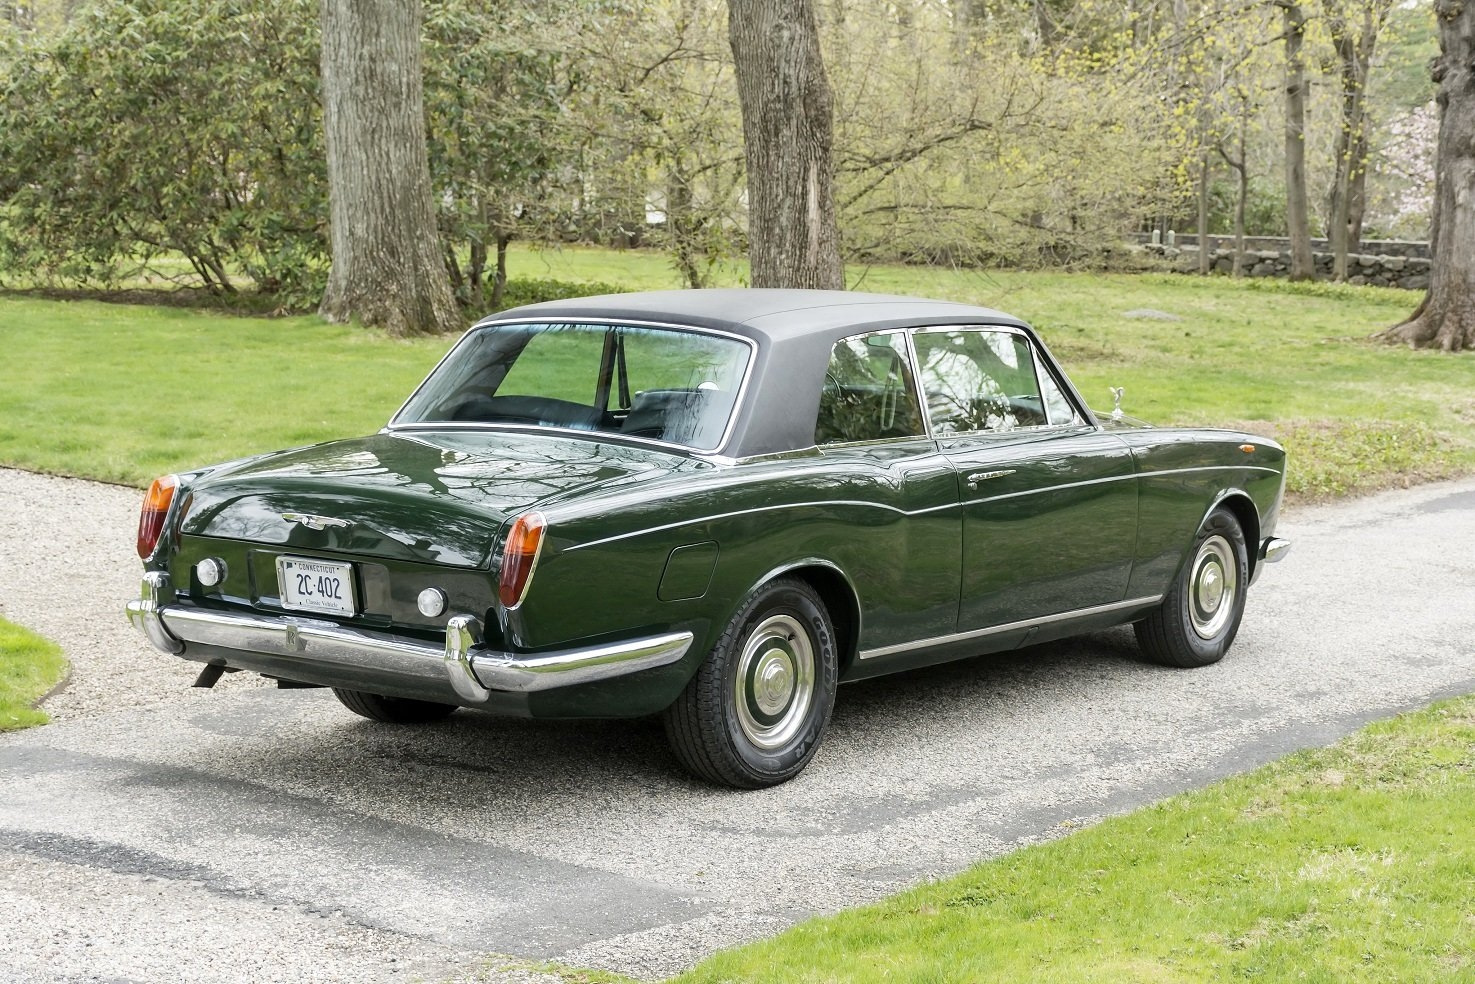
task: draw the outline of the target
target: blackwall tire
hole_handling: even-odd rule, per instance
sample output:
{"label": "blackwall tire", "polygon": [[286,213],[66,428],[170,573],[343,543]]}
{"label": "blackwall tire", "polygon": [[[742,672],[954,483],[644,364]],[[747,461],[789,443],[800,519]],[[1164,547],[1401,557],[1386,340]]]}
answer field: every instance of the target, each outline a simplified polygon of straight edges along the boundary
{"label": "blackwall tire", "polygon": [[1242,619],[1249,580],[1248,553],[1243,531],[1233,513],[1221,508],[1209,514],[1198,532],[1183,569],[1157,610],[1134,626],[1140,649],[1147,660],[1162,665],[1184,668],[1202,667],[1221,660],[1232,644]]}
{"label": "blackwall tire", "polygon": [[452,705],[412,699],[391,697],[338,688],[331,688],[339,701],[352,712],[379,722],[399,724],[421,724],[443,719],[458,709],[458,705]]}
{"label": "blackwall tire", "polygon": [[715,784],[745,789],[773,786],[793,778],[810,762],[825,735],[833,707],[838,670],[833,626],[820,596],[805,581],[783,577],[760,588],[731,619],[722,636],[679,698],[662,716],[668,740],[677,759],[696,776]]}

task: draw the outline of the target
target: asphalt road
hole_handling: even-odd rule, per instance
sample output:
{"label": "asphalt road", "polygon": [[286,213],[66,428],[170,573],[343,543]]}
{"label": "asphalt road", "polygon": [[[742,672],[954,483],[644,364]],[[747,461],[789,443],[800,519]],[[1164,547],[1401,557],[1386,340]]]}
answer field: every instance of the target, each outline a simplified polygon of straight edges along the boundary
{"label": "asphalt road", "polygon": [[1364,722],[1475,687],[1475,481],[1464,480],[1299,512],[1281,526],[1295,548],[1254,587],[1236,648],[1216,667],[1182,672],[1138,663],[1130,632],[1119,631],[842,688],[830,737],[808,770],[788,786],[748,794],[710,789],[681,776],[652,722],[544,723],[500,720],[464,712],[443,723],[411,730],[373,724],[344,711],[328,693],[241,687],[173,694],[168,702],[81,715],[0,741],[0,980],[225,981],[534,980],[539,974],[504,968],[550,960],[658,979],[728,945],[768,935],[805,916],[875,899],[905,886],[1308,746],[1329,743]]}

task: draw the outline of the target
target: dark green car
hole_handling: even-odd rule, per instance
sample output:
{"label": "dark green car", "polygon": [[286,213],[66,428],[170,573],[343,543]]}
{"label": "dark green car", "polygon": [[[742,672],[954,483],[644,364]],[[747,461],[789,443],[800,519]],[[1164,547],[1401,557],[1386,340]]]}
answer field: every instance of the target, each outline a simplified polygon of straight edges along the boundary
{"label": "dark green car", "polygon": [[429,722],[462,706],[533,717],[663,716],[674,754],[700,778],[739,787],[769,786],[796,776],[817,751],[840,683],[1132,622],[1146,658],[1181,667],[1216,662],[1233,642],[1251,580],[1289,545],[1273,536],[1284,485],[1284,450],[1269,440],[1236,432],[1151,428],[1094,416],[1028,326],[1000,312],[953,303],[847,293],[747,289],[612,295],[509,310],[472,328],[379,434],[237,461],[155,481],[144,504],[137,545],[147,571],[128,615],[160,650],[205,664],[197,685],[211,686],[223,671],[251,670],[291,685],[330,686],[349,709],[382,722]]}

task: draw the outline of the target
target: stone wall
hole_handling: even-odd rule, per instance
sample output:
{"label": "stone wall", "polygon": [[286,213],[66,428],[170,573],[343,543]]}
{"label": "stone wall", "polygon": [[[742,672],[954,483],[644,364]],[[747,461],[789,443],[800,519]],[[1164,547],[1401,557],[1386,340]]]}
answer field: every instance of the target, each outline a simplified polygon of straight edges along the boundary
{"label": "stone wall", "polygon": [[[1422,290],[1428,288],[1430,263],[1427,258],[1365,253],[1348,255],[1348,284],[1367,285]],[[1290,266],[1289,250],[1246,250],[1242,267],[1244,275],[1251,277],[1288,277]],[[1174,270],[1195,274],[1199,268],[1199,256],[1197,248],[1184,248],[1180,239],[1176,256],[1172,258]],[[1214,250],[1211,266],[1212,273],[1229,274],[1233,268],[1233,249]],[[1333,254],[1315,251],[1316,276],[1320,280],[1332,280]]]}
{"label": "stone wall", "polygon": [[[1429,259],[1429,247],[1427,241],[1380,240],[1364,239],[1360,245],[1360,254],[1376,256],[1399,256],[1409,258]],[[1246,251],[1286,253],[1289,249],[1289,240],[1284,237],[1257,237],[1247,236],[1244,241]],[[1177,248],[1197,248],[1198,236],[1192,233],[1175,233],[1172,245]],[[1234,241],[1232,236],[1210,235],[1208,239],[1210,246],[1217,251],[1233,249]],[[1326,239],[1312,239],[1313,252],[1330,252],[1330,245]],[[1149,245],[1152,241],[1150,233],[1138,233],[1132,238],[1141,245]]]}

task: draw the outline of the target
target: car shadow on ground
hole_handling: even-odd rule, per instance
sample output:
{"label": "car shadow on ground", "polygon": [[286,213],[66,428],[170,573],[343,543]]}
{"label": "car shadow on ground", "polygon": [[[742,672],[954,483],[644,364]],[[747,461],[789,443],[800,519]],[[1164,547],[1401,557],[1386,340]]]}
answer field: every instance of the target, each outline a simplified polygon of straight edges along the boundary
{"label": "car shadow on ground", "polygon": [[[514,719],[463,711],[442,722],[410,727],[378,723],[354,717],[323,690],[258,695],[261,701],[290,701],[300,726],[274,729],[246,721],[231,728],[232,737],[247,738],[212,750],[213,769],[311,795],[326,788],[372,812],[395,811],[427,816],[473,809],[503,815],[520,808],[580,814],[601,802],[611,805],[654,796],[678,810],[731,794],[686,776],[668,749],[659,719],[558,721]],[[1148,676],[1168,672],[1139,662],[1129,629],[1116,630],[841,686],[828,738],[814,762],[790,789],[808,784],[811,773],[820,786],[845,785],[857,769],[873,783],[904,782],[908,762],[944,760],[960,746],[977,746],[1013,729],[1034,727],[1031,716],[1056,717],[1063,703],[1096,699],[1101,692],[1149,687]],[[195,714],[195,726],[210,731],[210,709]],[[414,803],[407,803],[404,790],[414,790]]]}

